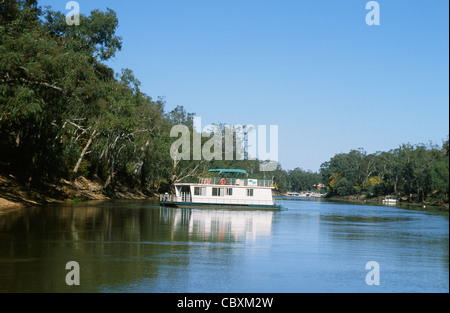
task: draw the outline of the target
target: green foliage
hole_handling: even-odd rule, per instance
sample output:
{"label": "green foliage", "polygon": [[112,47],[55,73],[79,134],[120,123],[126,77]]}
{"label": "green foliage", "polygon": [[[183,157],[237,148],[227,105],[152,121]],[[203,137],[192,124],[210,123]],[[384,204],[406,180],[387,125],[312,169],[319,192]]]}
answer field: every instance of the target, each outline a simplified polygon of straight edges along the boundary
{"label": "green foliage", "polygon": [[430,175],[432,191],[434,197],[440,201],[444,202],[448,202],[449,194],[449,165],[448,161],[438,161],[433,164]]}
{"label": "green foliage", "polygon": [[309,171],[305,171],[300,168],[295,168],[294,170],[288,171],[288,182],[290,191],[300,192],[303,191],[310,191],[316,189],[318,184],[322,182],[322,178],[320,174]]}
{"label": "green foliage", "polygon": [[[130,70],[123,70],[122,75],[114,76],[114,71],[101,62],[113,57],[121,47],[121,38],[115,35],[118,22],[115,12],[109,9],[105,12],[94,11],[88,16],[81,16],[81,24],[77,26],[67,26],[63,13],[39,8],[36,1],[20,1],[4,0],[0,8],[0,148],[3,152],[0,156],[0,165],[19,177],[25,183],[38,185],[44,179],[64,177],[72,179],[79,175],[96,175],[108,181],[107,185],[113,186],[116,179],[123,180],[130,176],[137,180],[142,168],[137,165],[148,163],[150,151],[159,150],[157,143],[168,141],[159,137],[167,137],[166,131],[170,123],[164,116],[164,104],[161,100],[155,101],[140,92],[139,83]],[[158,157],[168,160],[169,156],[168,152]]]}
{"label": "green foliage", "polygon": [[369,197],[393,194],[399,197],[415,202],[448,203],[448,192],[449,188],[448,181],[449,176],[448,155],[448,140],[443,143],[442,149],[438,146],[419,144],[415,145],[405,144],[396,149],[369,155],[362,150],[353,150],[348,153],[337,154],[329,161],[322,164],[321,173],[323,178],[327,183],[327,189],[330,195],[365,195]]}

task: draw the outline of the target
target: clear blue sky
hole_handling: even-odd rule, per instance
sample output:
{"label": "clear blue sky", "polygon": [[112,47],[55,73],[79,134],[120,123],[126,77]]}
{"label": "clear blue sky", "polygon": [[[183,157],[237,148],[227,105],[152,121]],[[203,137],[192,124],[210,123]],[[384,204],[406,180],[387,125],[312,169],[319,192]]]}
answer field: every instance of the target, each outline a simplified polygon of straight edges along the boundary
{"label": "clear blue sky", "polygon": [[[367,0],[160,0],[156,1],[80,0],[81,14],[88,14],[94,9],[104,10],[108,7],[116,11],[119,19],[118,35],[123,36],[123,48],[109,64],[118,72],[123,68],[131,68],[142,83],[142,91],[155,98],[165,96],[168,110],[180,105],[202,117],[202,125],[213,123],[268,125],[279,125],[279,160],[285,170],[299,167],[316,171],[322,163],[339,153],[362,147],[369,153],[395,148],[404,143],[434,143],[440,145],[449,133],[449,0],[418,1],[414,0],[380,0],[380,26],[368,26],[365,22]],[[64,12],[67,1],[45,0],[39,5],[51,5],[53,9]]]}

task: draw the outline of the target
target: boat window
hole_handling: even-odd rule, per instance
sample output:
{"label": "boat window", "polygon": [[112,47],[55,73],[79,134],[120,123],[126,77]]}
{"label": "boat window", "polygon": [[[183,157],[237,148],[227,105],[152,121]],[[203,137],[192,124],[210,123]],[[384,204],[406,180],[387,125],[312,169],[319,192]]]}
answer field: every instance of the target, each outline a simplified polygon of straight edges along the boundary
{"label": "boat window", "polygon": [[194,187],[194,195],[199,196],[206,196],[206,187]]}
{"label": "boat window", "polygon": [[212,196],[224,196],[225,194],[225,188],[212,188]]}
{"label": "boat window", "polygon": [[232,196],[232,188],[226,188],[226,195],[228,196]]}
{"label": "boat window", "polygon": [[247,196],[254,196],[254,189],[247,189]]}

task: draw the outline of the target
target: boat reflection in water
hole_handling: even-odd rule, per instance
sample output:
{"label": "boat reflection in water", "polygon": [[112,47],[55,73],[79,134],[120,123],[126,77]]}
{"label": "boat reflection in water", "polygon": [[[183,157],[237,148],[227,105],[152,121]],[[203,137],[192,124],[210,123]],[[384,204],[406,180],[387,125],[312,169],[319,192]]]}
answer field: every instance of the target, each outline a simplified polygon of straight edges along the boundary
{"label": "boat reflection in water", "polygon": [[162,208],[160,214],[161,218],[171,220],[174,232],[188,233],[189,240],[196,241],[225,242],[248,242],[254,241],[259,237],[270,236],[272,231],[273,211],[265,211],[217,210],[191,209],[174,209]]}

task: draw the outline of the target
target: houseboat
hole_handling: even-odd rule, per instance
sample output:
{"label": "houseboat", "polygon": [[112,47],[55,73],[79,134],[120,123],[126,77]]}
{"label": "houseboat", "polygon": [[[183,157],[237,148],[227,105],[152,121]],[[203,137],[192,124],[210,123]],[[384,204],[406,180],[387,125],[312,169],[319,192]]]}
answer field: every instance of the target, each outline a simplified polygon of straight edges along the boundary
{"label": "houseboat", "polygon": [[249,178],[249,174],[244,170],[236,169],[213,169],[209,170],[211,177],[199,178],[197,183],[175,183],[175,194],[160,194],[160,201],[161,205],[183,208],[215,208],[238,209],[259,209],[278,210],[282,208],[282,205],[275,202],[272,195],[274,185],[272,180],[262,180]]}

